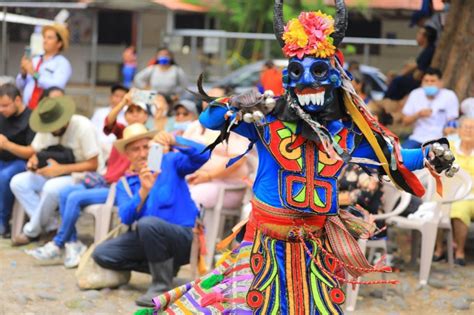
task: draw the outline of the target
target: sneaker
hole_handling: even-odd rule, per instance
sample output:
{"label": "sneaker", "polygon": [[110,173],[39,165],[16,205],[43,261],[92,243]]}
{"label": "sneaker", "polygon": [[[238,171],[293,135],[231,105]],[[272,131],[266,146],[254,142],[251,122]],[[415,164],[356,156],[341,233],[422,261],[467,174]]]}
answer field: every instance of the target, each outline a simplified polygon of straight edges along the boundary
{"label": "sneaker", "polygon": [[66,251],[65,255],[64,266],[67,268],[74,268],[78,266],[80,261],[81,256],[84,254],[87,249],[87,246],[86,246],[82,243],[79,241],[75,241],[77,242],[70,242],[65,244]]}
{"label": "sneaker", "polygon": [[25,250],[25,253],[44,263],[50,264],[61,262],[63,257],[63,250],[56,245],[52,240],[50,243],[49,241],[46,245],[30,250]]}

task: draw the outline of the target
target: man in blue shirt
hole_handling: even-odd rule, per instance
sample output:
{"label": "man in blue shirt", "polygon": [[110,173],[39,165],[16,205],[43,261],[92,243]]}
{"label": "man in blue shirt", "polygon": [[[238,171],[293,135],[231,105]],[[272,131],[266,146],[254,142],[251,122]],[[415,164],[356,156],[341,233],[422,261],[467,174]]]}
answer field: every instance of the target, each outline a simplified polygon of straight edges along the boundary
{"label": "man in blue shirt", "polygon": [[136,228],[116,238],[99,245],[92,256],[101,267],[116,270],[132,270],[152,273],[152,283],[146,294],[136,301],[138,305],[151,306],[153,297],[170,289],[175,268],[187,263],[189,259],[195,220],[198,214],[198,210],[190,195],[185,177],[200,168],[209,159],[209,152],[203,153],[204,146],[191,141],[162,132],[156,136],[155,140],[162,145],[164,153],[160,172],[154,173],[147,166],[149,143],[155,132],[147,132],[145,125],[134,124],[124,129],[124,138],[115,142],[116,148],[127,156],[131,163],[131,173],[120,180],[117,186],[116,204],[119,208],[119,215],[123,224],[131,225],[136,223]]}

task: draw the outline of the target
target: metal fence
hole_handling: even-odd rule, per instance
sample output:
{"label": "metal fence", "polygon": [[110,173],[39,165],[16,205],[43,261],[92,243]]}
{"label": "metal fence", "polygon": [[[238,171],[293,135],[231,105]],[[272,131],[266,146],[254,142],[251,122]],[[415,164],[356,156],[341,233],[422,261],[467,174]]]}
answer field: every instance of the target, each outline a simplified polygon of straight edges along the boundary
{"label": "metal fence", "polygon": [[[191,69],[193,74],[199,73],[200,70],[199,59],[195,57],[200,55],[198,44],[198,39],[217,39],[219,48],[217,54],[219,59],[220,69],[220,75],[222,76],[228,72],[226,65],[227,57],[227,50],[229,41],[240,39],[244,39],[258,41],[263,41],[263,58],[268,60],[271,56],[271,48],[272,42],[276,42],[274,34],[251,33],[246,33],[230,32],[219,30],[185,29],[180,30],[176,30],[170,33],[166,34],[166,39],[167,43],[172,45],[173,41],[183,42],[183,38],[189,38],[190,48],[189,54],[193,57],[191,61]],[[370,38],[353,37],[344,37],[343,44],[363,45],[363,57],[362,62],[365,64],[370,64],[370,45],[376,45],[407,46],[417,46],[416,40],[402,39]]]}

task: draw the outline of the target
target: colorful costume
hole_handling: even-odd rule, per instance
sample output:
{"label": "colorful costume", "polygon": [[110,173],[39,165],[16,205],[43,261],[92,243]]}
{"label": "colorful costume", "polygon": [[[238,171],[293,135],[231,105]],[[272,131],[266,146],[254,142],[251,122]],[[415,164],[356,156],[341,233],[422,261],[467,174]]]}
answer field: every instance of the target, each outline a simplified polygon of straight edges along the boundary
{"label": "colorful costume", "polygon": [[423,167],[427,150],[401,150],[396,137],[376,122],[352,88],[349,75],[342,68],[342,55],[337,53],[337,47],[343,38],[347,23],[347,14],[343,0],[337,0],[337,20],[320,12],[303,13],[283,27],[282,16],[282,1],[275,1],[275,30],[277,38],[290,59],[289,67],[284,72],[285,95],[275,101],[271,93],[260,94],[256,92],[229,98],[211,99],[199,88],[204,98],[211,102],[209,108],[199,116],[201,123],[210,129],[221,130],[221,136],[215,143],[226,139],[230,130],[248,138],[258,148],[259,166],[253,189],[254,195],[252,212],[244,229],[239,234],[244,236],[240,246],[224,257],[210,274],[155,298],[156,312],[167,314],[341,314],[345,296],[340,286],[342,282],[356,283],[346,278],[346,272],[355,278],[367,272],[389,272],[389,267],[369,265],[354,238],[368,236],[374,231],[371,225],[339,209],[337,195],[337,178],[346,163],[357,163],[366,169],[376,168],[390,177],[396,185],[409,192],[419,195],[424,194],[424,188],[410,171]]}

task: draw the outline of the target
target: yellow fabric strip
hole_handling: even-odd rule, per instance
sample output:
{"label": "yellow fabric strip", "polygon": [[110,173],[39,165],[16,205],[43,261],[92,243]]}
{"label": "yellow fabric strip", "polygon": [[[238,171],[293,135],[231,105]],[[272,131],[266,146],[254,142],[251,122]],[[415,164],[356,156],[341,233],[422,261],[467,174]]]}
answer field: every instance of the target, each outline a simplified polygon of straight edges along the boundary
{"label": "yellow fabric strip", "polygon": [[374,135],[372,130],[363,116],[356,107],[348,93],[344,91],[344,104],[350,115],[367,140],[374,151],[385,172],[390,178],[393,184],[395,184],[398,188],[404,190],[400,188],[392,177],[389,165],[390,165],[385,156]]}

